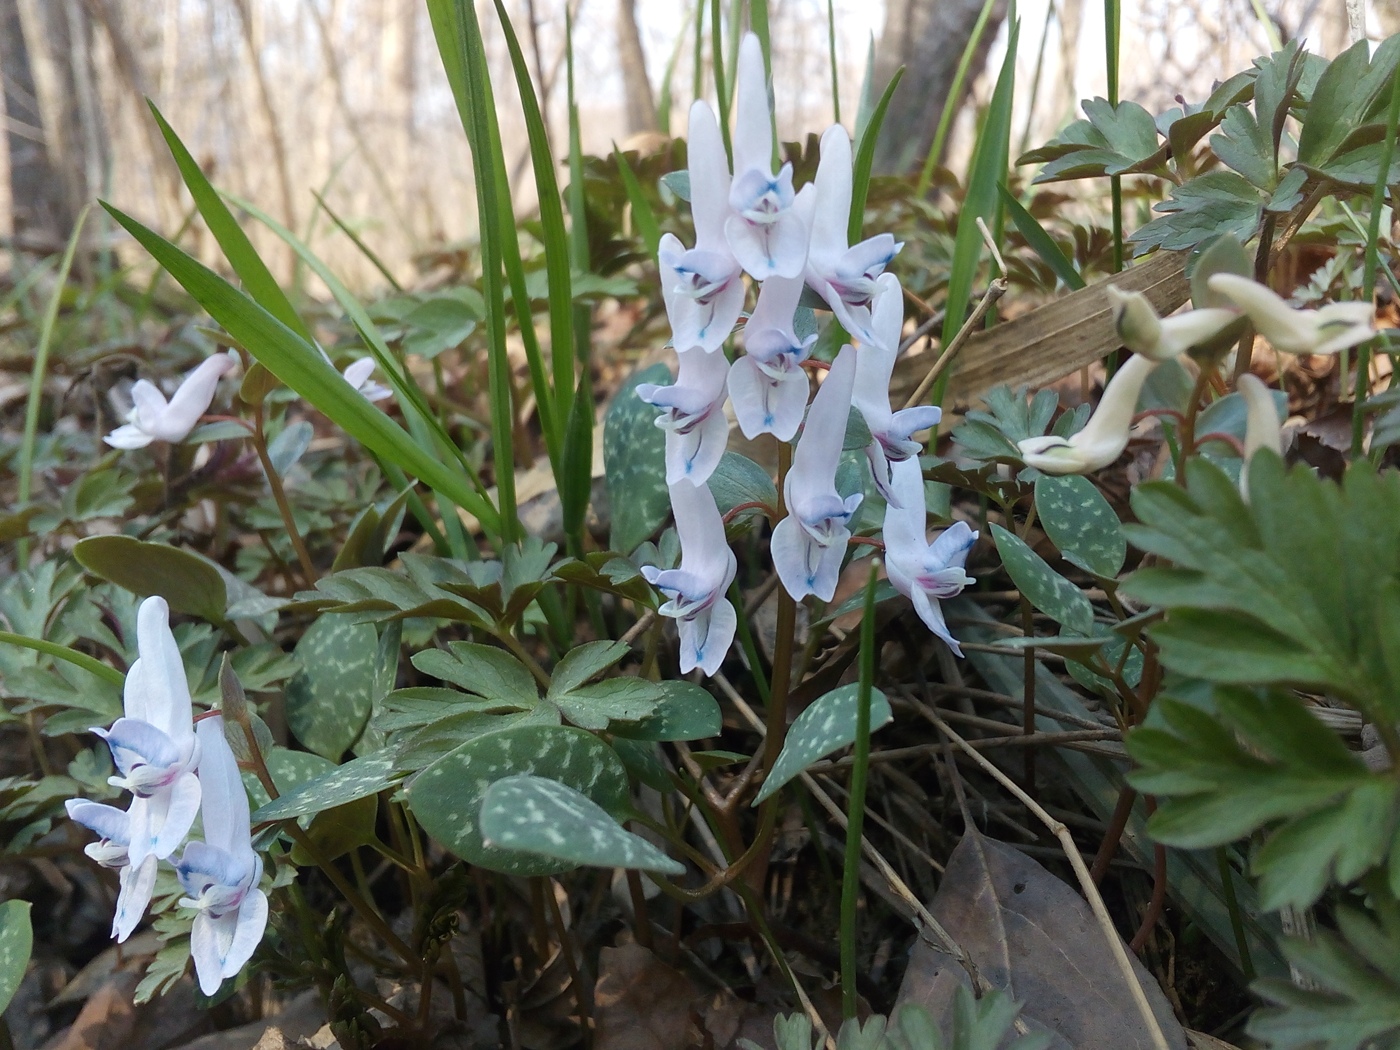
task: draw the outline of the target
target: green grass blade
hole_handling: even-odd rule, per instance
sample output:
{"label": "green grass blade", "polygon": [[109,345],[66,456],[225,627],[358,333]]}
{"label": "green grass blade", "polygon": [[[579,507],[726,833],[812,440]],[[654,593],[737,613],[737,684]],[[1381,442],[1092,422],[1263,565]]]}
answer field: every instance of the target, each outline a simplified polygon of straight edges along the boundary
{"label": "green grass blade", "polygon": [[37,639],[5,631],[0,631],[0,644],[7,644],[36,651],[72,664],[118,687],[124,684],[125,674],[85,654],[66,646],[43,639]]}
{"label": "green grass blade", "polygon": [[857,137],[853,174],[851,211],[848,220],[848,242],[854,242],[859,239],[863,221],[876,144],[892,96],[905,73],[902,65],[896,71]]}
{"label": "green grass blade", "polygon": [[1078,290],[1086,287],[1086,283],[1059,246],[1015,196],[999,183],[997,188],[1002,202],[1017,228],[1028,244],[1070,290]]}
{"label": "green grass blade", "polygon": [[439,462],[429,449],[417,443],[393,421],[354,390],[316,348],[255,301],[171,243],[111,205],[102,205],[186,290],[241,345],[291,389],[311,403],[374,454],[404,469],[478,518],[488,531],[500,533],[499,514],[493,506],[467,484],[464,477]]}
{"label": "green grass blade", "polygon": [[312,190],[319,207],[323,210],[340,231],[352,242],[385,279],[395,292],[402,292],[403,288],[380,258],[346,222],[332,209],[319,192]]}
{"label": "green grass blade", "polygon": [[[491,434],[502,538],[508,542],[518,539],[520,531],[515,496],[512,380],[506,342],[501,223],[503,182],[497,182],[495,161],[500,151],[498,134],[493,134],[495,107],[481,32],[473,4],[464,0],[428,0],[430,19],[472,154],[477,197],[488,350],[488,371]],[[523,330],[528,320],[528,312],[521,318]]]}
{"label": "green grass blade", "polygon": [[828,30],[828,43],[834,123],[841,123],[841,115],[839,81],[839,72],[837,58],[834,6],[834,0],[827,0]]}
{"label": "green grass blade", "polygon": [[872,32],[868,40],[866,65],[857,102],[854,138],[859,141],[863,136],[865,128],[869,121],[875,102],[873,77],[875,66],[875,40]]}
{"label": "green grass blade", "polygon": [[759,40],[764,60],[765,72],[766,77],[771,80],[772,76],[771,42],[770,38],[769,13],[767,0],[749,0],[749,23],[752,30]]}
{"label": "green grass blade", "polygon": [[960,59],[927,155],[921,170],[916,190],[916,197],[921,198],[928,192],[934,170],[941,156],[962,96],[970,66],[988,22],[994,5],[994,0],[985,0]]}
{"label": "green grass blade", "polygon": [[[46,305],[42,318],[30,379],[19,459],[17,506],[22,507],[28,503],[32,490],[33,462],[43,387],[53,335],[62,298],[88,212],[86,205],[79,215],[62,256],[55,278],[54,290]],[[22,569],[27,563],[27,542],[21,539],[18,564]]]}
{"label": "green grass blade", "polygon": [[153,103],[147,103],[202,217],[249,296],[284,325],[308,342],[314,342],[312,335],[234,217],[186,147]]}
{"label": "green grass blade", "polygon": [[620,177],[632,209],[632,220],[647,249],[650,256],[655,257],[658,250],[661,233],[655,214],[641,187],[624,153],[614,143],[614,154]]}
{"label": "green grass blade", "polygon": [[733,151],[729,125],[729,119],[731,108],[731,97],[725,75],[725,63],[723,55],[723,38],[720,0],[711,0],[711,52],[713,79],[715,83],[719,124],[723,142],[731,167],[733,163]]}
{"label": "green grass blade", "polygon": [[692,99],[700,99],[704,98],[704,85],[702,75],[704,46],[704,22],[706,7],[706,0],[697,0],[694,37],[692,80]]}
{"label": "green grass blade", "polygon": [[[957,227],[942,333],[942,345],[947,346],[964,322],[983,249],[981,233],[976,224],[978,217],[995,227],[999,202],[998,185],[1004,184],[1009,160],[1010,135],[1019,21],[1012,21],[1007,50],[985,118],[976,142],[965,182],[966,192]],[[945,370],[934,387],[932,404],[940,404],[952,370]]]}

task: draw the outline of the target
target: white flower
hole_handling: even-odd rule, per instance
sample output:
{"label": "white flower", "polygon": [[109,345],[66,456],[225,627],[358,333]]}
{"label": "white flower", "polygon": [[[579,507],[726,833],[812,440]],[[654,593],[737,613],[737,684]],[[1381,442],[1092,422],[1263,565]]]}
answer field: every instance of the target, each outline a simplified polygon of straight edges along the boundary
{"label": "white flower", "polygon": [[723,354],[710,353],[697,346],[680,352],[677,381],[672,385],[638,384],[635,394],[643,400],[662,409],[655,424],[666,431],[666,464],[668,485],[686,478],[697,484],[704,482],[718,465],[728,442],[728,422],[723,410],[729,366]]}
{"label": "white flower", "polygon": [[[880,334],[872,324],[872,302],[877,293],[877,281],[885,267],[903,246],[885,232],[848,247],[848,221],[851,209],[853,172],[850,140],[844,128],[835,124],[821,136],[821,156],[814,183],[798,195],[797,208],[811,228],[805,280],[824,298],[843,327],[863,346],[878,342]],[[894,344],[882,348],[894,353],[899,339],[897,331]]]}
{"label": "white flower", "polygon": [[709,486],[682,479],[670,486],[671,503],[682,554],[679,568],[666,570],[647,565],[641,570],[646,579],[670,598],[659,610],[660,614],[677,619],[681,643],[680,670],[684,674],[698,667],[708,676],[718,671],[732,642],[737,626],[737,614],[725,595],[736,574],[737,561],[726,540],[723,522]]}
{"label": "white flower", "polygon": [[892,413],[889,401],[889,389],[903,323],[903,299],[899,280],[892,274],[883,274],[878,278],[874,310],[870,325],[874,337],[857,350],[853,403],[861,413],[873,438],[866,450],[875,483],[886,502],[897,504],[899,497],[892,485],[892,468],[894,464],[917,456],[922,447],[912,434],[936,427],[941,419],[941,409],[934,406],[914,406]]}
{"label": "white flower", "polygon": [[1122,365],[1107,385],[1099,405],[1083,429],[1067,439],[1051,435],[1023,439],[1018,445],[1023,462],[1046,473],[1059,475],[1091,472],[1113,463],[1127,447],[1132,419],[1144,382],[1158,363],[1142,355],[1134,354]]}
{"label": "white flower", "polygon": [[729,195],[731,213],[725,224],[725,233],[734,256],[751,277],[760,281],[772,276],[796,277],[802,274],[807,259],[808,235],[805,223],[793,206],[795,198],[791,164],[785,164],[775,176],[772,170],[773,131],[764,63],[758,38],[749,32],[741,42],[737,73],[735,129],[733,139],[734,175]]}
{"label": "white flower", "polygon": [[119,870],[119,892],[114,914],[111,936],[123,943],[134,930],[148,906],[153,892],[158,862],[154,854],[148,854],[138,866],[129,863],[130,819],[127,813],[115,807],[82,799],[71,799],[66,802],[67,813],[72,820],[98,834],[99,840],[86,846],[85,853],[100,865]]}
{"label": "white flower", "polygon": [[763,433],[770,433],[782,441],[791,440],[801,424],[809,390],[808,376],[802,366],[817,338],[816,332],[801,340],[794,331],[794,318],[803,286],[803,279],[774,276],[763,283],[755,309],[744,329],[745,356],[738,358],[729,371],[728,388],[737,421],[745,436],[752,439]]}
{"label": "white flower", "polygon": [[1275,350],[1293,354],[1334,354],[1364,342],[1374,335],[1374,309],[1370,302],[1349,302],[1333,303],[1314,310],[1296,309],[1262,284],[1234,274],[1220,273],[1212,276],[1208,282],[1210,288],[1228,298],[1247,314],[1257,330]]}
{"label": "white flower", "polygon": [[186,377],[168,402],[158,387],[147,380],[138,380],[132,387],[131,394],[134,404],[127,423],[105,436],[104,441],[111,446],[126,450],[142,448],[157,440],[175,443],[187,437],[211,404],[220,378],[238,364],[237,354],[230,352],[213,355],[204,361]]}
{"label": "white flower", "polygon": [[197,731],[202,749],[198,775],[203,791],[202,816],[205,841],[188,843],[176,867],[178,878],[187,896],[178,902],[183,906],[199,909],[192,926],[190,948],[202,992],[213,996],[224,979],[237,975],[262,939],[268,916],[268,898],[258,886],[263,862],[251,846],[249,801],[234,756],[224,736],[223,717],[216,715],[201,720]]}
{"label": "white flower", "polygon": [[376,365],[373,357],[364,357],[353,362],[345,368],[342,374],[347,383],[370,402],[376,402],[392,396],[392,389],[370,379]]}
{"label": "white flower", "polygon": [[961,521],[942,531],[932,544],[928,543],[922,471],[915,458],[892,463],[893,485],[899,503],[891,501],[887,509],[883,529],[886,569],[889,580],[898,591],[910,598],[916,611],[927,627],[947,644],[956,655],[962,655],[959,643],[949,632],[939,604],[940,599],[954,597],[975,580],[965,573],[966,559],[979,534]]}
{"label": "white flower", "polygon": [[672,233],[662,236],[658,251],[663,296],[677,351],[699,347],[708,352],[716,351],[729,335],[742,312],[745,294],[740,267],[729,247],[725,234],[731,183],[729,165],[715,116],[706,103],[698,100],[691,107],[687,148],[692,214],[696,231],[696,246],[688,250]]}
{"label": "white flower", "polygon": [[1173,358],[1214,338],[1225,328],[1240,317],[1237,311],[1221,308],[1207,308],[1192,310],[1163,319],[1159,317],[1149,300],[1140,292],[1125,292],[1110,283],[1105,289],[1111,301],[1115,326],[1124,346],[1149,359],[1160,362]]}
{"label": "white flower", "polygon": [[770,546],[774,566],[785,589],[796,600],[810,593],[827,602],[833,597],[850,533],[847,524],[863,498],[858,492],[843,500],[835,488],[835,477],[842,449],[850,409],[857,353],[849,344],[840,351],[813,400],[783,487],[787,514],[773,530]]}
{"label": "white flower", "polygon": [[1277,406],[1271,390],[1257,377],[1250,373],[1243,373],[1236,382],[1237,390],[1246,402],[1246,427],[1243,452],[1244,456],[1240,474],[1240,491],[1248,502],[1248,471],[1251,458],[1258,449],[1268,449],[1277,455],[1282,455],[1282,436]]}

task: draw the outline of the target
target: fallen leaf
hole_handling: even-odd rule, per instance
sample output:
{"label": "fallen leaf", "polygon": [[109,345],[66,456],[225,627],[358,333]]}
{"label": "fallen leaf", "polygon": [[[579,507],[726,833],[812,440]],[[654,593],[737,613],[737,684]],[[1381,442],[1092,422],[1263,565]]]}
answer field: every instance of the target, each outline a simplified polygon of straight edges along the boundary
{"label": "fallen leaf", "polygon": [[[1023,1007],[1022,1016],[1029,1026],[1056,1033],[1055,1050],[1147,1050],[1153,1044],[1102,932],[1087,903],[1073,889],[1020,851],[969,829],[955,849],[929,909],[973,961],[982,977],[993,987],[1010,993]],[[955,988],[969,979],[957,961],[921,940],[914,948],[898,1001],[920,1003],[945,1025],[950,1016]],[[1133,959],[1135,971],[1172,1050],[1187,1050],[1186,1036],[1152,975]]]}
{"label": "fallen leaf", "polygon": [[679,1047],[703,1046],[701,1037],[692,1024],[692,1003],[700,993],[688,976],[658,959],[651,951],[634,943],[615,948],[603,948],[600,954],[599,974],[594,993],[596,1023],[595,1050],[675,1050]]}

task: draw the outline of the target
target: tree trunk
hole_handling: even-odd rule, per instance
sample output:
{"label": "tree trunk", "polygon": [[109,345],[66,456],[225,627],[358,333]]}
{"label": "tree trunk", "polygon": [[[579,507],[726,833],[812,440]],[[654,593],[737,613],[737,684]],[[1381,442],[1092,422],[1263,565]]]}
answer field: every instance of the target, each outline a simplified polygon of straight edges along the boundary
{"label": "tree trunk", "polygon": [[[889,0],[885,27],[876,49],[872,82],[877,99],[901,64],[905,67],[904,77],[892,98],[876,148],[875,169],[885,173],[903,172],[922,163],[931,145],[946,100],[956,105],[963,101],[947,99],[961,57],[983,5],[984,0]],[[1006,0],[997,0],[969,69],[965,88],[970,86],[983,69],[990,44],[1006,14]]]}
{"label": "tree trunk", "polygon": [[17,246],[40,252],[60,251],[72,230],[80,209],[100,193],[110,160],[105,122],[97,94],[90,22],[80,0],[0,0],[0,65],[4,70],[4,94],[10,167],[11,229]]}
{"label": "tree trunk", "polygon": [[618,53],[624,82],[626,132],[628,136],[657,130],[657,116],[655,103],[645,64],[645,55],[635,14],[635,0],[619,0],[617,21]]}

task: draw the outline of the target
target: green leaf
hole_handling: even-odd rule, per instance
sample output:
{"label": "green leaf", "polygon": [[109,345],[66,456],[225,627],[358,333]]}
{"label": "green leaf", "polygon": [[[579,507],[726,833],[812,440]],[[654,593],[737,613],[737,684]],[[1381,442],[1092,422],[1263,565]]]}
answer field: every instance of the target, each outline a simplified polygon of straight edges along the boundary
{"label": "green leaf", "polygon": [[1372,57],[1368,41],[1358,41],[1330,63],[1313,90],[1298,141],[1298,160],[1300,164],[1321,168],[1333,159],[1349,136],[1366,120],[1383,92],[1388,90],[1400,60],[1400,36],[1392,36],[1380,44]]}
{"label": "green leaf", "polygon": [[1151,114],[1136,102],[1124,101],[1115,106],[1100,97],[1082,102],[1087,119],[1074,122],[1046,146],[1023,155],[1017,163],[1045,163],[1033,182],[1038,183],[1149,171],[1161,166],[1169,154],[1169,146],[1159,141],[1156,124]]}
{"label": "green leaf", "polygon": [[[1207,242],[1197,248],[1188,262],[1192,303],[1194,308],[1222,307],[1233,308],[1233,303],[1225,296],[1209,287],[1209,279],[1217,273],[1227,273],[1245,277],[1253,277],[1253,261],[1237,237],[1226,235]],[[1160,367],[1153,372],[1153,378],[1162,371]]]}
{"label": "green leaf", "polygon": [[553,670],[548,695],[552,699],[562,694],[574,691],[588,681],[623,659],[631,650],[626,643],[605,640],[583,643],[566,653]]}
{"label": "green leaf", "polygon": [[1067,561],[1104,579],[1116,577],[1122,567],[1126,554],[1126,543],[1117,514],[1092,482],[1080,475],[1046,476],[1036,479],[1034,494],[1036,509],[1043,528]]}
{"label": "green leaf", "polygon": [[1003,206],[1007,209],[1017,229],[1030,247],[1070,290],[1079,290],[1087,285],[1072,262],[1044,228],[1015,196],[1010,193],[1002,184],[998,188]]}
{"label": "green leaf", "polygon": [[463,474],[438,461],[431,448],[423,447],[349,386],[331,364],[325,361],[317,349],[253,300],[169,242],[115,208],[104,204],[111,215],[186,289],[233,338],[298,395],[313,404],[333,422],[376,455],[412,473],[475,517],[492,533],[499,531],[499,514],[467,482]]}
{"label": "green leaf", "polygon": [[1242,104],[1230,108],[1226,113],[1219,130],[1210,140],[1211,149],[1220,160],[1261,190],[1271,192],[1277,184],[1278,175],[1272,147],[1271,131],[1268,125],[1261,126],[1250,109]]}
{"label": "green leaf", "polygon": [[533,676],[517,658],[499,648],[471,642],[450,642],[447,650],[429,649],[413,654],[411,661],[420,672],[454,684],[471,693],[495,702],[508,709],[528,710],[538,702],[538,690]]}
{"label": "green leaf", "polygon": [[307,629],[293,651],[303,669],[286,684],[285,697],[289,730],[306,748],[327,759],[336,760],[357,740],[366,723],[373,699],[378,639],[375,628],[342,615],[331,614],[320,617]]}
{"label": "green leaf", "polygon": [[[760,804],[818,760],[855,742],[859,687],[859,683],[852,683],[828,692],[805,709],[790,726],[783,748],[752,804]],[[894,718],[888,701],[880,690],[871,692],[870,725],[873,731],[889,723]]]}
{"label": "green leaf", "polygon": [[0,1014],[5,1011],[18,988],[26,972],[32,949],[31,905],[28,901],[13,899],[0,904]]}
{"label": "green leaf", "polygon": [[1093,634],[1093,608],[1089,601],[1076,586],[1058,574],[1023,541],[1000,526],[992,524],[993,536],[1004,566],[1016,587],[1033,606],[1070,630],[1085,635]]}
{"label": "green leaf", "polygon": [[353,759],[299,785],[259,808],[251,817],[254,824],[290,819],[318,813],[357,801],[390,788],[402,778],[404,772],[396,754],[385,751]]}
{"label": "green leaf", "polygon": [[73,547],[74,558],[88,571],[139,595],[146,596],[156,595],[164,598],[175,611],[199,617],[213,623],[223,623],[227,606],[227,592],[223,577],[212,563],[197,554],[162,544],[119,535],[88,536]]}
{"label": "green leaf", "polygon": [[599,867],[641,869],[682,876],[686,867],[670,858],[646,840],[624,829],[617,821],[589,797],[556,780],[525,774],[506,777],[493,783],[483,796],[480,816],[483,839],[492,846],[535,854],[550,861]]}
{"label": "green leaf", "polygon": [[617,735],[643,741],[691,741],[717,737],[722,730],[722,713],[716,700],[707,690],[696,684],[679,680],[666,680],[656,684],[660,691],[655,710],[650,716],[633,725],[619,725],[611,728]]}
{"label": "green leaf", "polygon": [[1262,213],[1264,199],[1256,188],[1243,177],[1231,171],[1211,171],[1174,188],[1169,199],[1155,206],[1154,210],[1164,213],[1130,235],[1138,255],[1157,247],[1168,249],[1189,249],[1212,237],[1231,234],[1243,241],[1251,238],[1256,232]]}
{"label": "green leaf", "polygon": [[662,526],[671,512],[666,480],[664,433],[655,424],[657,410],[636,395],[636,387],[642,383],[667,384],[672,378],[666,364],[656,364],[630,377],[615,394],[604,418],[604,461],[611,520],[610,547],[628,553]]}
{"label": "green leaf", "polygon": [[[757,503],[776,508],[778,500],[776,486],[767,471],[752,460],[738,453],[726,451],[708,481],[709,486],[722,516],[729,514],[734,508],[743,504]],[[856,418],[857,413],[852,413],[852,419]]]}
{"label": "green leaf", "polygon": [[[334,860],[356,846],[374,839],[378,802],[372,794],[353,801],[321,812],[308,824],[308,834],[323,857]],[[338,768],[333,762],[314,754],[275,747],[265,753],[265,762],[280,797]],[[250,793],[260,806],[269,801],[265,791],[258,781],[245,773],[245,781],[252,780]],[[292,851],[294,862],[302,864],[312,863],[309,858],[300,854],[300,846],[295,846]]]}
{"label": "green leaf", "polygon": [[621,676],[574,688],[564,693],[552,693],[550,699],[572,723],[583,728],[597,731],[609,728],[611,722],[641,722],[655,713],[660,692],[658,684],[631,676]]}
{"label": "green leaf", "polygon": [[531,854],[488,846],[482,837],[479,818],[482,799],[492,784],[510,775],[529,774],[560,782],[579,791],[610,812],[624,813],[628,791],[626,773],[617,755],[593,734],[578,728],[559,726],[519,726],[488,733],[467,742],[429,766],[414,778],[408,789],[409,806],[426,831],[443,846],[467,862],[512,875],[544,875],[566,870],[570,865]]}

